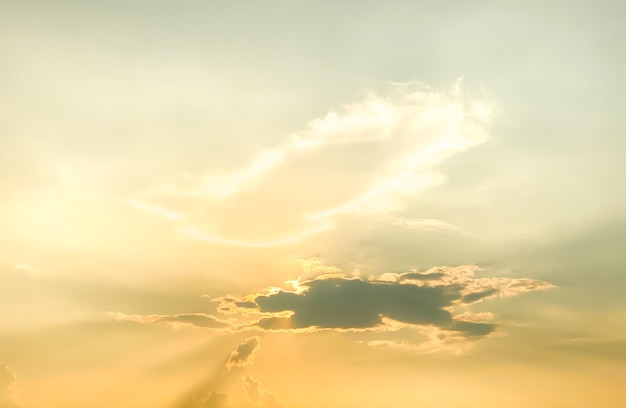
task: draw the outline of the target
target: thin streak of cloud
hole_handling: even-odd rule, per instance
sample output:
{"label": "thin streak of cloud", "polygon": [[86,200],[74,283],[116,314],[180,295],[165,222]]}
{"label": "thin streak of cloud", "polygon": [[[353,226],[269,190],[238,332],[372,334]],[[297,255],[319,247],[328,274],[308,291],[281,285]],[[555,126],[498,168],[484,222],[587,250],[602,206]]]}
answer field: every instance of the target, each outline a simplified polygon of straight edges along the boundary
{"label": "thin streak of cloud", "polygon": [[128,203],[133,207],[137,209],[163,217],[171,221],[181,221],[187,218],[184,214],[179,213],[157,205],[146,203],[136,200],[128,200]]}
{"label": "thin streak of cloud", "polygon": [[208,234],[200,230],[197,226],[189,225],[178,228],[178,232],[182,235],[186,237],[209,242],[216,244],[241,247],[254,248],[261,248],[287,245],[297,243],[311,236],[327,231],[332,230],[335,226],[335,222],[329,221],[323,223],[317,227],[302,231],[297,234],[276,239],[267,241],[249,242],[225,238]]}
{"label": "thin streak of cloud", "polygon": [[391,225],[407,229],[416,229],[434,231],[450,231],[465,234],[463,230],[457,226],[438,219],[408,218],[386,216],[379,219]]}
{"label": "thin streak of cloud", "polygon": [[231,323],[227,321],[221,320],[213,316],[201,313],[193,313],[170,315],[150,315],[128,314],[117,312],[109,313],[113,319],[123,322],[131,322],[143,324],[166,324],[174,327],[187,326],[193,326],[201,328],[222,329],[231,327]]}
{"label": "thin streak of cloud", "polygon": [[444,353],[448,353],[458,355],[462,354],[472,347],[473,343],[464,336],[456,332],[446,331],[431,327],[426,327],[421,332],[427,337],[426,341],[420,343],[416,343],[405,340],[373,340],[365,343],[367,346],[375,348],[387,348],[406,351],[411,351],[423,354]]}
{"label": "thin streak of cloud", "polygon": [[409,171],[404,171],[399,174],[383,182],[379,185],[359,196],[351,200],[334,207],[315,213],[307,215],[307,218],[313,220],[321,220],[343,214],[357,214],[374,215],[385,214],[404,208],[397,196],[408,193],[415,193],[423,191],[426,187],[443,184],[443,176],[431,171],[426,171],[419,173],[413,173]]}

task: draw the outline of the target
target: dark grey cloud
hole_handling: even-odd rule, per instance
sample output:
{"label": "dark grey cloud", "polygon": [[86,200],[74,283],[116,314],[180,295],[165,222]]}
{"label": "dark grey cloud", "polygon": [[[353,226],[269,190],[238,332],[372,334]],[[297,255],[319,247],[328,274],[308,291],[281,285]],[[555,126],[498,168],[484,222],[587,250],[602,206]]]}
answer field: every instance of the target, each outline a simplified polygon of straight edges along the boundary
{"label": "dark grey cloud", "polygon": [[441,279],[444,275],[444,273],[440,272],[425,273],[417,272],[410,272],[404,273],[399,275],[399,281],[412,280],[417,280],[421,281],[434,280]]}
{"label": "dark grey cloud", "polygon": [[260,348],[260,339],[258,336],[254,336],[247,339],[243,342],[237,345],[235,349],[231,354],[229,359],[225,367],[229,370],[234,367],[244,367],[252,363],[254,356],[255,352]]}
{"label": "dark grey cloud", "polygon": [[458,285],[445,285],[432,287],[384,282],[372,282],[359,279],[335,278],[331,279],[315,280],[302,284],[306,289],[304,293],[280,292],[255,298],[261,312],[272,313],[290,311],[294,313],[289,319],[294,329],[311,327],[345,329],[373,328],[382,324],[382,318],[386,317],[404,323],[419,325],[434,325],[448,328],[453,322],[452,314],[444,308],[452,305],[454,301],[460,299],[462,286]]}
{"label": "dark grey cloud", "polygon": [[256,303],[251,301],[236,301],[234,303],[236,307],[245,308],[256,308]]}
{"label": "dark grey cloud", "polygon": [[253,327],[268,331],[307,331],[328,330],[351,331],[387,331],[407,327],[425,331],[431,340],[439,336],[446,341],[472,340],[489,335],[497,329],[498,324],[492,321],[493,313],[472,313],[469,307],[473,304],[487,299],[515,296],[525,292],[550,288],[553,286],[547,282],[525,278],[493,277],[474,277],[478,267],[471,265],[463,265],[456,267],[438,267],[424,272],[390,273],[367,277],[348,277],[340,273],[322,275],[302,281],[289,281],[293,289],[269,290],[265,293],[249,294],[242,300],[231,296],[221,298],[220,310],[249,317],[257,314],[254,322],[238,326],[243,329]]}
{"label": "dark grey cloud", "polygon": [[472,337],[476,337],[485,336],[491,333],[498,327],[494,324],[488,323],[483,323],[464,321],[456,321],[452,324],[451,329],[456,331],[461,332],[466,336]]}

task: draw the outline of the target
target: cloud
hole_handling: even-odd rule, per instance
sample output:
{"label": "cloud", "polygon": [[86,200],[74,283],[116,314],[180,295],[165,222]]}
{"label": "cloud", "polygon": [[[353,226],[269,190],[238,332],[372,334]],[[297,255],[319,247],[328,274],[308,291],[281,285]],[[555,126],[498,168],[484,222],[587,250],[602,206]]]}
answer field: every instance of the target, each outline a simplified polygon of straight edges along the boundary
{"label": "cloud", "polygon": [[409,272],[398,275],[396,274],[391,274],[393,281],[401,282],[406,281],[421,281],[438,280],[444,277],[444,272],[436,272],[422,273],[415,271],[417,272]]}
{"label": "cloud", "polygon": [[24,271],[30,274],[36,274],[39,270],[39,269],[31,265],[27,264],[17,264],[15,268],[19,271]]}
{"label": "cloud", "polygon": [[262,390],[259,383],[254,378],[247,374],[243,378],[244,385],[245,387],[245,391],[246,395],[251,402],[255,403],[259,403],[262,398]]}
{"label": "cloud", "polygon": [[239,344],[231,354],[229,359],[225,366],[227,370],[229,370],[235,367],[245,367],[253,362],[255,352],[260,348],[260,339],[258,336],[254,336],[247,339],[243,342]]}
{"label": "cloud", "polygon": [[[237,372],[233,368],[244,368],[250,366],[253,362],[255,352],[260,348],[260,339],[257,335],[248,338],[241,343],[237,344],[230,354],[216,367],[209,373],[205,379],[182,395],[171,407],[174,408],[232,408],[229,395],[229,383],[232,383],[233,377]],[[265,393],[270,394],[259,388],[259,395]],[[267,407],[278,407],[281,405],[269,405]]]}
{"label": "cloud", "polygon": [[18,408],[19,406],[17,396],[16,373],[12,370],[5,364],[0,364],[0,407],[5,408]]}
{"label": "cloud", "polygon": [[406,229],[416,229],[430,231],[450,231],[460,233],[464,233],[460,228],[456,226],[438,219],[407,218],[396,217],[392,216],[380,217],[380,221],[386,222],[390,225],[400,227]]}
{"label": "cloud", "polygon": [[414,342],[406,340],[373,340],[365,343],[367,346],[375,348],[385,348],[398,350],[411,351],[427,354],[446,352],[454,354],[461,354],[467,350],[472,344],[466,337],[456,332],[438,329],[433,326],[422,331],[426,338],[423,342]]}
{"label": "cloud", "polygon": [[[225,392],[209,391],[204,397],[193,397],[189,402],[177,405],[177,408],[245,408],[285,408],[276,398],[275,394],[261,387],[259,382],[250,375],[246,374],[242,377],[244,392],[245,395],[240,395],[240,387],[231,387],[230,392]],[[231,402],[231,395],[235,401]]]}
{"label": "cloud", "polygon": [[202,241],[225,245],[252,248],[264,248],[290,244],[299,242],[308,237],[334,228],[335,223],[330,221],[318,225],[309,229],[301,231],[295,234],[282,237],[278,239],[252,242],[253,241],[247,241],[231,239],[209,234],[192,225],[188,225],[177,229],[182,235]]}
{"label": "cloud", "polygon": [[138,200],[128,200],[128,203],[133,207],[139,210],[145,211],[165,218],[166,219],[172,221],[181,221],[186,218],[184,215],[168,209],[157,205],[144,203]]}
{"label": "cloud", "polygon": [[229,395],[226,393],[220,393],[212,392],[206,400],[199,408],[227,408],[231,406],[229,400]]}
{"label": "cloud", "polygon": [[262,313],[277,313],[289,311],[294,312],[289,318],[292,328],[305,328],[309,327],[347,329],[373,328],[383,324],[382,318],[386,317],[400,322],[419,325],[427,325],[448,326],[452,324],[451,314],[445,308],[460,298],[461,287],[456,285],[437,286],[432,287],[384,282],[371,282],[356,278],[331,278],[301,283],[306,290],[301,294],[285,291],[256,297],[255,301]]}
{"label": "cloud", "polygon": [[498,289],[494,288],[489,288],[482,291],[470,293],[462,297],[461,300],[464,303],[473,303],[497,294],[498,293]]}
{"label": "cloud", "polygon": [[403,207],[407,198],[430,186],[441,184],[445,179],[436,169],[443,160],[489,140],[490,102],[470,98],[462,90],[459,81],[450,89],[434,89],[418,83],[390,83],[382,90],[369,92],[360,100],[346,105],[310,122],[301,130],[287,136],[273,146],[261,147],[249,160],[229,171],[210,169],[203,173],[156,176],[150,186],[128,201],[136,209],[159,215],[177,224],[177,231],[187,237],[217,244],[250,247],[263,247],[292,244],[337,227],[339,217],[349,214],[372,216],[403,228],[463,232],[443,220],[423,219],[403,219],[389,214]]}
{"label": "cloud", "polygon": [[259,406],[265,408],[280,408],[284,406],[278,402],[274,394],[262,388],[261,387],[258,381],[257,381],[250,375],[246,374],[243,378],[246,396],[255,406]]}
{"label": "cloud", "polygon": [[190,313],[170,315],[158,315],[154,314],[148,315],[130,314],[126,314],[118,312],[112,312],[111,315],[116,321],[126,321],[144,324],[168,324],[177,327],[181,325],[187,325],[204,328],[212,328],[217,329],[230,327],[231,324],[227,321],[221,320],[213,316],[201,313]]}
{"label": "cloud", "polygon": [[487,312],[477,314],[463,309],[488,299],[514,296],[524,292],[552,288],[551,284],[537,280],[522,278],[475,278],[478,267],[469,264],[455,267],[437,267],[424,272],[388,273],[367,278],[359,277],[348,277],[340,273],[326,273],[310,279],[289,281],[291,289],[271,288],[267,292],[247,295],[245,300],[232,297],[221,298],[220,309],[247,316],[255,313],[258,319],[244,327],[254,327],[267,331],[291,331],[295,332],[329,330],[344,331],[395,331],[403,327],[414,328],[428,335],[430,345],[457,343],[463,340],[477,339],[492,334],[499,325],[491,320],[494,315]]}

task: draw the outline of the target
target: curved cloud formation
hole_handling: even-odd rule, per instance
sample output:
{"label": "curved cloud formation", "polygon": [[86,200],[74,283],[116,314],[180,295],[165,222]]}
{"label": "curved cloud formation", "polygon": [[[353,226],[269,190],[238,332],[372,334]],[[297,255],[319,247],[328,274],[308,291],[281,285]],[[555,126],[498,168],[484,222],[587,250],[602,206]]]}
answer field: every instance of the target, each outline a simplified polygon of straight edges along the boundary
{"label": "curved cloud formation", "polygon": [[447,158],[487,141],[491,109],[490,102],[471,98],[462,92],[460,82],[447,90],[432,89],[421,83],[391,83],[383,90],[369,93],[362,99],[346,105],[310,122],[301,130],[288,135],[273,145],[262,148],[251,157],[228,172],[207,169],[203,174],[190,173],[168,176],[156,176],[152,184],[128,202],[135,208],[176,223],[178,231],[188,237],[218,244],[257,247],[282,245],[301,240],[318,233],[334,228],[338,217],[347,214],[369,215],[408,228],[456,228],[440,220],[405,220],[387,216],[404,205],[406,197],[420,192],[423,188],[441,183],[444,178],[436,172],[436,166]]}

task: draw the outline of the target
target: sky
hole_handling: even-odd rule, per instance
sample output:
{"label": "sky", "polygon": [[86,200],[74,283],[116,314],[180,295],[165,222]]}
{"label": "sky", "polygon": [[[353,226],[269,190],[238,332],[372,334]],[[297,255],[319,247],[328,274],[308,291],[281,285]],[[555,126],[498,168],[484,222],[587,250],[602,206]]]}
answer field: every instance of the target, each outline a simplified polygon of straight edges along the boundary
{"label": "sky", "polygon": [[213,408],[536,407],[541,408],[624,407],[626,367],[626,179],[626,124],[620,103],[626,90],[624,1],[391,0],[387,1],[235,0],[0,1],[0,408]]}

